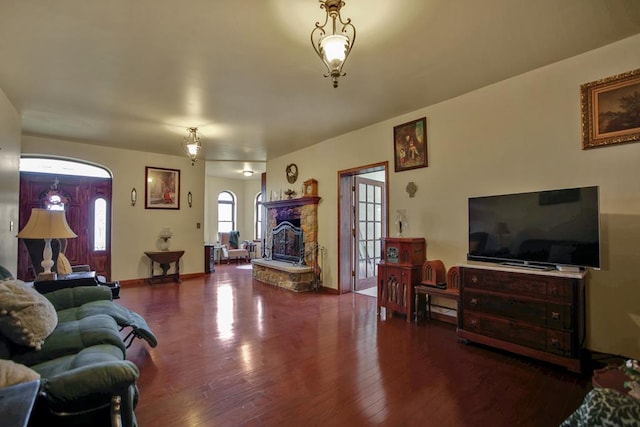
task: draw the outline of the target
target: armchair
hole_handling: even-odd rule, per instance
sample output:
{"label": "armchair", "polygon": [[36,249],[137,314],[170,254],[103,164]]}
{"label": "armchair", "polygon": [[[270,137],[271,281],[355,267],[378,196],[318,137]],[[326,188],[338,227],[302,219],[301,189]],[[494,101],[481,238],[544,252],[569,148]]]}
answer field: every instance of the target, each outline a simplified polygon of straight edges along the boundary
{"label": "armchair", "polygon": [[241,234],[237,231],[232,231],[228,232],[218,232],[219,241],[222,246],[222,254],[221,259],[226,259],[228,264],[233,257],[237,260],[244,258],[247,262],[249,259],[249,242],[247,241],[239,242],[239,236]]}

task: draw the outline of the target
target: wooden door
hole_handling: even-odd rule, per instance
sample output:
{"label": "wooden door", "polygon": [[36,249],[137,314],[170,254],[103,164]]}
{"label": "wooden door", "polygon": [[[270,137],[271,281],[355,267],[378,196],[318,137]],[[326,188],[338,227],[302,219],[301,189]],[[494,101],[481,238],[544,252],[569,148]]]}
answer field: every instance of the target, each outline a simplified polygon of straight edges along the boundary
{"label": "wooden door", "polygon": [[[62,198],[67,221],[70,227],[79,237],[68,239],[65,254],[72,265],[87,264],[100,275],[104,275],[110,281],[110,235],[111,213],[111,179],[22,172],[20,176],[20,195],[19,230],[27,223],[33,208],[46,208],[48,199],[52,193],[59,194]],[[23,244],[18,244],[18,278],[30,282],[35,277],[27,251]],[[96,203],[99,199],[104,201],[105,215],[102,224],[96,224]],[[96,228],[100,230],[105,239],[103,243],[98,243],[95,237]]]}

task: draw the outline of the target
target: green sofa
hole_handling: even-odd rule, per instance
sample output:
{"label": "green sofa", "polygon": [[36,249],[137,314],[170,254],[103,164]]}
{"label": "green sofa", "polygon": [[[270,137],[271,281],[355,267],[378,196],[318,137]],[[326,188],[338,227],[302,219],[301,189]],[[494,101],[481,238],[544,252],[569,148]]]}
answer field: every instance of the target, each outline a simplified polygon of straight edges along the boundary
{"label": "green sofa", "polygon": [[[112,301],[109,288],[99,286],[66,288],[43,295],[18,280],[0,281],[0,381],[4,380],[0,387],[39,378],[41,382],[40,390],[29,425],[106,425],[132,427],[137,426],[134,411],[138,396],[136,384],[139,374],[137,367],[126,359],[126,347],[135,338],[144,338],[152,347],[157,345],[156,337],[141,316]],[[132,328],[127,338],[122,338],[122,329],[128,327]],[[21,375],[19,380],[6,379],[19,370]]]}

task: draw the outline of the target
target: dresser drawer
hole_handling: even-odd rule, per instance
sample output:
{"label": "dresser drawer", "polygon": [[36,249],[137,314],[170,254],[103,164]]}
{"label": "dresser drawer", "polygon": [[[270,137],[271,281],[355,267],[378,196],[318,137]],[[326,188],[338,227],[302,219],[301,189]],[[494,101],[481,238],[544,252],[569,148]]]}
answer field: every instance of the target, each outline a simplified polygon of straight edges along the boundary
{"label": "dresser drawer", "polygon": [[546,351],[560,355],[569,357],[574,355],[572,343],[571,334],[567,332],[547,330],[547,344]]}
{"label": "dresser drawer", "polygon": [[501,294],[492,294],[479,292],[475,292],[465,289],[463,296],[463,310],[467,310],[490,314],[497,317],[505,317],[509,319],[527,322],[540,326],[554,329],[569,330],[573,329],[572,318],[572,311],[570,306],[549,303],[542,301],[518,298]]}
{"label": "dresser drawer", "polygon": [[463,329],[475,333],[487,336],[532,348],[540,350],[547,350],[547,333],[544,327],[534,326],[530,324],[502,318],[498,318],[487,316],[477,313],[465,312],[463,323]]}
{"label": "dresser drawer", "polygon": [[467,289],[477,289],[526,296],[552,299],[560,301],[569,302],[573,301],[574,295],[574,279],[541,275],[469,268],[463,270],[462,280],[463,286]]}

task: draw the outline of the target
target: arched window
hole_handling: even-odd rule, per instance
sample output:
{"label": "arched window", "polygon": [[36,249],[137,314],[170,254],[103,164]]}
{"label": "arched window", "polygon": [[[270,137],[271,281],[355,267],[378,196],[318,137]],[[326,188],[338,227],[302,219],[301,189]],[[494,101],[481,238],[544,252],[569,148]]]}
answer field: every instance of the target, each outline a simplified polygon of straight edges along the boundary
{"label": "arched window", "polygon": [[255,239],[259,241],[262,237],[263,225],[263,217],[262,212],[263,214],[262,203],[262,194],[261,192],[256,195],[254,206],[255,204]]}
{"label": "arched window", "polygon": [[236,204],[236,199],[232,192],[226,191],[222,191],[218,197],[218,232],[226,232],[236,230],[235,218]]}
{"label": "arched window", "polygon": [[93,217],[94,225],[93,251],[102,251],[106,250],[107,234],[107,203],[106,199],[101,197],[96,199],[94,202],[94,213]]}

